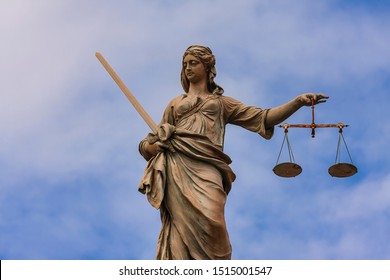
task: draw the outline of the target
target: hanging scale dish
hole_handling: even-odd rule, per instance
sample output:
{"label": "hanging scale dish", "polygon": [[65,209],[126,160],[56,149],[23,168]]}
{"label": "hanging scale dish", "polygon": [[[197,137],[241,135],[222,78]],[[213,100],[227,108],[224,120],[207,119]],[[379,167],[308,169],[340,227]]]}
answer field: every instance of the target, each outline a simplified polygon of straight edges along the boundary
{"label": "hanging scale dish", "polygon": [[[333,177],[337,177],[341,178],[348,177],[352,176],[357,173],[357,169],[355,165],[353,165],[352,159],[348,148],[344,138],[343,136],[342,127],[340,127],[339,130],[339,134],[338,143],[337,147],[335,164],[331,166],[328,170],[328,173]],[[349,157],[351,163],[341,163],[340,160],[340,147],[341,139],[342,139]]]}
{"label": "hanging scale dish", "polygon": [[[298,175],[302,172],[302,168],[297,164],[295,162],[290,143],[288,137],[288,129],[289,128],[285,127],[285,133],[281,148],[279,154],[275,167],[273,168],[273,172],[278,176],[287,178],[294,177]],[[280,156],[282,152],[285,142],[286,142],[288,150],[290,161],[291,162],[287,162],[279,163]]]}

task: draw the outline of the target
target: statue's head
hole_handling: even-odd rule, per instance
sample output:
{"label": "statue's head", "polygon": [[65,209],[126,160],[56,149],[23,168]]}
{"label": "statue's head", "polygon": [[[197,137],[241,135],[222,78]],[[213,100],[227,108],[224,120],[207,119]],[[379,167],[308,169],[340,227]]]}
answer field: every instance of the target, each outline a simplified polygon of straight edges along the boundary
{"label": "statue's head", "polygon": [[[208,78],[208,90],[212,93],[222,95],[224,91],[223,88],[218,85],[213,81],[216,76],[216,71],[215,64],[216,62],[215,57],[209,47],[196,45],[191,45],[193,46],[188,47],[183,56],[183,60],[188,55],[192,55],[201,61],[205,68],[207,72]],[[182,86],[185,92],[189,92],[189,81],[186,76],[184,67],[182,67],[181,76],[181,80]]]}

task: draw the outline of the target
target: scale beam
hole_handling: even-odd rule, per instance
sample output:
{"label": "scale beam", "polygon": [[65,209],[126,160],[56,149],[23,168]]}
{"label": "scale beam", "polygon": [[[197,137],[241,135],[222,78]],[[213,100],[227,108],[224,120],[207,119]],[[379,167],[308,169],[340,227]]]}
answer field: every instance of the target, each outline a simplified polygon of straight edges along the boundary
{"label": "scale beam", "polygon": [[318,124],[314,123],[310,124],[290,124],[286,123],[278,126],[280,127],[288,130],[290,128],[311,128],[312,130],[312,134],[311,134],[314,139],[315,135],[315,129],[318,128],[339,128],[341,131],[344,127],[348,127],[350,125],[341,123],[335,124]]}
{"label": "scale beam", "polygon": [[335,124],[290,124],[286,123],[284,124],[279,126],[279,127],[287,129],[290,128],[340,128],[348,127],[350,125],[341,123]]}

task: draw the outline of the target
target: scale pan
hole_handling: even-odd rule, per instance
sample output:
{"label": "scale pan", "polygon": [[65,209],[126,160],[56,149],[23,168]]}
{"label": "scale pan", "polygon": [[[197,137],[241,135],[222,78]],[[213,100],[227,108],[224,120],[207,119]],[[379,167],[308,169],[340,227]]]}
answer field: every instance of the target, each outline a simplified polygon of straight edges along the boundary
{"label": "scale pan", "polygon": [[302,172],[302,168],[297,164],[292,162],[285,162],[277,165],[273,168],[273,172],[277,175],[281,177],[294,177],[298,175]]}
{"label": "scale pan", "polygon": [[357,169],[353,164],[347,163],[339,163],[331,166],[328,170],[329,174],[333,177],[337,177],[341,178],[348,177],[352,176],[357,173]]}

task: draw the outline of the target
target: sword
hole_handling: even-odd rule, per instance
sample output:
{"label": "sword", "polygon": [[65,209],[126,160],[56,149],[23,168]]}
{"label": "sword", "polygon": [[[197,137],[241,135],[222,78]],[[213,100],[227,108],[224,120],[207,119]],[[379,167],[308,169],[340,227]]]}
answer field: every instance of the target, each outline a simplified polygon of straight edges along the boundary
{"label": "sword", "polygon": [[157,125],[146,111],[123,82],[113,69],[105,59],[99,52],[96,52],[96,56],[106,70],[117,84],[122,91],[126,96],[143,119],[155,134],[157,133]]}

